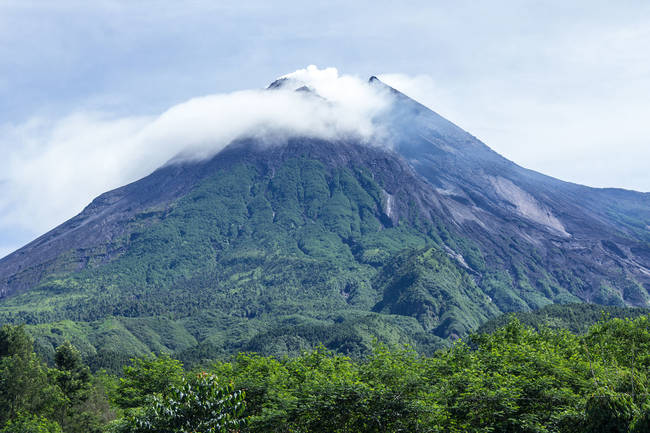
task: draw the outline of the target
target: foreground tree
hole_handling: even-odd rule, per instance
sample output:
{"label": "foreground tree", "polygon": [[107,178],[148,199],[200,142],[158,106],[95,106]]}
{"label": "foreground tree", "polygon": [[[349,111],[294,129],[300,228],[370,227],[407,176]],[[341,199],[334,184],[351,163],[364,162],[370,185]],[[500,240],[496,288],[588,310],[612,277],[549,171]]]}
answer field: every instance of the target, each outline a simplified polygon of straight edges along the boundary
{"label": "foreground tree", "polygon": [[90,369],[83,363],[80,352],[69,342],[67,341],[57,348],[55,355],[55,364],[58,371],[56,377],[56,381],[66,397],[71,403],[76,404],[84,401],[87,397],[91,387],[91,378]]}
{"label": "foreground tree", "polygon": [[183,380],[181,386],[172,386],[165,395],[156,395],[151,400],[138,414],[131,416],[117,426],[116,431],[124,433],[223,433],[237,431],[243,425],[244,397],[244,392],[234,390],[232,384],[221,385],[215,376],[203,373],[190,381]]}
{"label": "foreground tree", "polygon": [[59,388],[51,380],[52,373],[37,356],[33,351],[33,341],[27,334],[22,326],[13,326],[5,325],[0,330],[0,427],[11,420],[17,419],[18,415],[30,413],[43,415],[51,419],[63,404],[63,396]]}
{"label": "foreground tree", "polygon": [[122,409],[136,408],[145,405],[149,397],[153,395],[163,395],[170,391],[173,387],[178,386],[182,383],[183,377],[183,365],[180,361],[173,359],[167,354],[163,354],[159,356],[151,356],[133,359],[131,365],[124,368],[124,377],[120,379],[114,399],[115,404]]}
{"label": "foreground tree", "polygon": [[56,368],[54,372],[55,381],[63,393],[65,403],[59,414],[59,421],[66,433],[87,433],[100,432],[103,424],[102,417],[92,407],[100,400],[105,400],[105,397],[93,392],[92,376],[88,367],[83,361],[80,352],[69,342],[67,341],[56,349],[55,358],[55,364]]}
{"label": "foreground tree", "polygon": [[585,426],[583,430],[586,433],[628,433],[631,422],[639,412],[629,395],[608,392],[592,396],[587,401],[585,412]]}

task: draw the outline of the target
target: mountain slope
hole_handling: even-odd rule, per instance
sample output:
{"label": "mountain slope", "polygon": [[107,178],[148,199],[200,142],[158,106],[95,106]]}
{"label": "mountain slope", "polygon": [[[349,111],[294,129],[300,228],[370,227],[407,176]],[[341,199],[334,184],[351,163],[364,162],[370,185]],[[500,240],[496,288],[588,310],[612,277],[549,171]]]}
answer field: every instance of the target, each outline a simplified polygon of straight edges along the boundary
{"label": "mountain slope", "polygon": [[[292,353],[322,341],[335,350],[359,354],[368,348],[374,335],[387,342],[408,342],[426,352],[477,328],[483,322],[503,312],[536,309],[552,303],[579,302],[648,306],[650,282],[650,195],[620,190],[599,190],[563,182],[520,167],[496,154],[476,138],[390,87],[392,107],[376,119],[392,149],[348,138],[332,141],[301,137],[275,141],[240,138],[210,160],[169,163],[142,180],[99,196],[81,214],[0,261],[0,322],[30,322],[45,353],[59,340],[72,337],[88,348],[87,357],[110,352],[115,359],[144,351],[175,351],[189,359],[239,350],[257,350],[275,354]],[[372,77],[369,86],[386,86]],[[294,83],[298,91],[312,91]]]}
{"label": "mountain slope", "polygon": [[[549,283],[564,288],[584,302],[647,305],[650,280],[650,194],[614,189],[597,189],[564,182],[520,167],[497,154],[478,140],[425,107],[392,89],[398,102],[386,121],[391,125],[396,150],[445,198],[444,205],[450,212],[461,234],[479,244],[490,269],[507,269],[512,276],[532,280],[536,290],[546,290]],[[540,306],[535,303],[522,299],[528,306]],[[375,85],[384,86],[379,81],[370,79]],[[551,272],[551,281],[544,275]],[[517,270],[524,265],[523,273]]]}
{"label": "mountain slope", "polygon": [[[175,168],[173,174],[181,187],[195,182],[188,193],[153,210],[148,201],[140,202],[137,183],[96,199],[71,225],[68,250],[46,266],[58,269],[26,292],[21,287],[4,301],[0,311],[6,320],[36,324],[64,320],[101,323],[107,317],[116,316],[136,318],[166,315],[172,321],[169,326],[189,329],[192,338],[218,352],[245,348],[249,338],[286,320],[313,330],[331,323],[347,322],[331,332],[350,333],[349,324],[376,321],[399,340],[414,343],[412,328],[418,333],[425,333],[419,322],[380,317],[370,312],[382,293],[372,285],[372,278],[385,259],[406,248],[420,248],[436,242],[437,233],[432,223],[438,197],[396,154],[354,143],[333,143],[310,139],[294,139],[282,146],[262,147],[252,140],[237,142],[210,161]],[[94,246],[98,214],[115,216],[111,221],[120,228],[108,242]],[[356,346],[342,338],[331,343],[358,352],[370,346],[372,331]],[[44,245],[63,245],[67,236],[53,233],[53,238],[37,240]],[[226,339],[226,323],[240,327],[234,341]],[[75,241],[89,230],[88,248],[75,248]],[[83,343],[111,341],[97,337],[86,338],[68,334]],[[47,336],[56,342],[72,327],[57,325],[63,334]],[[295,350],[318,342],[307,335],[306,341],[295,346]],[[486,305],[487,299],[479,290],[474,297]],[[189,181],[178,181],[185,171],[192,174]],[[147,185],[161,175],[158,171],[143,183]],[[103,329],[99,324],[81,326],[85,329]],[[120,330],[123,342],[134,339]],[[216,331],[204,322],[219,322]],[[426,337],[427,343],[440,344],[436,338]],[[81,264],[81,269],[71,273],[67,269]],[[202,317],[199,328],[191,318]],[[167,349],[185,350],[179,345]],[[129,343],[130,351],[139,345]]]}

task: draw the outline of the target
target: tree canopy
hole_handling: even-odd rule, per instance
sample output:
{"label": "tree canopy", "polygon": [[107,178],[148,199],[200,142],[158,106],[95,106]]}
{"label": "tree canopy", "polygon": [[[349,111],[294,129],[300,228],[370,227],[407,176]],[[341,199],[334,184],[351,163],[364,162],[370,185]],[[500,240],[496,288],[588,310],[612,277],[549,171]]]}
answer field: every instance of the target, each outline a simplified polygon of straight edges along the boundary
{"label": "tree canopy", "polygon": [[131,433],[154,432],[464,432],[555,432],[559,433],[646,432],[650,423],[650,320],[647,315],[631,319],[611,319],[598,322],[585,334],[576,335],[562,329],[530,328],[513,318],[491,334],[478,334],[427,357],[406,346],[394,347],[376,343],[370,355],[358,359],[332,352],[322,346],[295,357],[278,358],[243,352],[231,359],[215,360],[187,371],[180,362],[165,354],[134,359],[119,377],[100,372],[91,375],[74,346],[67,342],[57,348],[54,367],[49,367],[34,354],[31,340],[21,326],[4,326],[0,331],[0,418],[0,432],[100,432]]}

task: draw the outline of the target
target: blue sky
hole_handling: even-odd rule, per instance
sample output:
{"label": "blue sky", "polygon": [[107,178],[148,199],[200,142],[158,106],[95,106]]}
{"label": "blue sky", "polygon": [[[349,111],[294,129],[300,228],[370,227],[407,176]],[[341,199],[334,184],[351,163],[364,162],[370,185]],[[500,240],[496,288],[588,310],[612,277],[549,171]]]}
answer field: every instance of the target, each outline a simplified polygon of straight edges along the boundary
{"label": "blue sky", "polygon": [[[124,169],[124,176],[107,176],[119,172],[126,154],[88,153],[88,159],[67,157],[64,151],[53,151],[50,146],[70,137],[82,137],[88,147],[99,146],[137,130],[147,120],[190,98],[264,87],[276,77],[313,64],[362,78],[383,73],[386,81],[418,99],[478,137],[500,153],[522,165],[570,181],[596,186],[610,186],[650,191],[647,162],[650,158],[650,2],[642,1],[617,2],[586,1],[332,2],[318,5],[313,2],[92,1],[0,1],[0,156],[0,251],[0,257],[75,214],[97,194],[123,181],[146,174],[150,167]],[[87,179],[77,178],[77,187],[43,189],[35,178],[58,178],[43,165],[43,155],[53,155],[48,160],[53,170],[75,172],[78,166],[102,168],[109,162],[114,169],[98,177],[92,188],[84,188]],[[92,132],[98,121],[105,141],[96,141]]]}

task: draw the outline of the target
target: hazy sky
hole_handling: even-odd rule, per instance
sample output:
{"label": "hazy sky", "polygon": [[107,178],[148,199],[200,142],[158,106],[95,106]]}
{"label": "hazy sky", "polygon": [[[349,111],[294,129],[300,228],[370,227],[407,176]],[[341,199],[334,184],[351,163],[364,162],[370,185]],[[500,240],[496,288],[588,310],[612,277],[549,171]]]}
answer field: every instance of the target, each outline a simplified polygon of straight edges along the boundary
{"label": "hazy sky", "polygon": [[[58,1],[0,0],[0,249],[0,257],[80,211],[84,204],[119,180],[140,176],[151,168],[145,163],[139,170],[123,160],[126,143],[117,154],[106,144],[140,132],[169,108],[195,97],[262,88],[275,78],[311,64],[337,67],[340,73],[365,78],[376,75],[463,127],[500,153],[521,165],[567,180],[594,186],[608,186],[650,191],[650,1],[515,1],[331,2],[319,6],[313,2],[253,1]],[[80,187],[56,188],[55,182],[63,173]],[[142,158],[143,151],[134,140],[132,152]],[[90,182],[87,173],[98,173]],[[31,192],[20,199],[22,189]]]}

